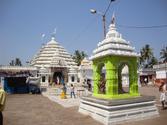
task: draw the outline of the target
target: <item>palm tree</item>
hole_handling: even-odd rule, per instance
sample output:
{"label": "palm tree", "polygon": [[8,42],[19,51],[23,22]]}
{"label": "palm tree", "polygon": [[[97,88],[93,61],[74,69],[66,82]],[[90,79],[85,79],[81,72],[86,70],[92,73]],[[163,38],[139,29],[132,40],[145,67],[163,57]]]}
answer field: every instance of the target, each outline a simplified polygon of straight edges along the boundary
{"label": "palm tree", "polygon": [[167,62],[167,46],[163,48],[162,48],[160,52],[160,58],[161,58],[163,62]]}
{"label": "palm tree", "polygon": [[9,63],[10,66],[14,66],[15,65],[14,60],[10,60],[12,61]]}
{"label": "palm tree", "polygon": [[21,60],[18,58],[16,58],[15,61],[15,66],[22,66]]}
{"label": "palm tree", "polygon": [[8,64],[11,66],[22,66],[21,60],[19,58],[15,58],[15,60],[10,60],[12,61]]}
{"label": "palm tree", "polygon": [[140,53],[141,55],[140,60],[140,64],[144,66],[144,68],[147,68],[151,59],[154,57],[153,54],[152,47],[151,49],[149,44],[147,44],[141,49]]}
{"label": "palm tree", "polygon": [[157,58],[153,56],[150,61],[146,67],[147,68],[153,68],[153,64],[154,65],[158,64],[158,62]]}
{"label": "palm tree", "polygon": [[86,57],[87,57],[87,54],[83,51],[75,50],[75,51],[72,57],[74,59],[78,66],[80,65],[82,60]]}

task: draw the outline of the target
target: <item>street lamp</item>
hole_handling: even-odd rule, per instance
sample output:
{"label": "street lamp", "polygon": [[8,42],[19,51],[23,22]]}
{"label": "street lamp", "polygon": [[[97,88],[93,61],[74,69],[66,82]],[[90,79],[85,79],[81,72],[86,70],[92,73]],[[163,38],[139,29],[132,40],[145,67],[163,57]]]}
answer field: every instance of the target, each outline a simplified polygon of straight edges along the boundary
{"label": "street lamp", "polygon": [[104,35],[104,39],[106,36],[106,28],[105,21],[106,23],[105,19],[106,21],[105,16],[102,12],[97,11],[93,9],[90,9],[90,11],[92,14],[96,14],[96,13],[102,16],[103,26],[103,28],[104,32],[103,30]]}
{"label": "street lamp", "polygon": [[114,0],[110,0],[110,2],[107,8],[104,13],[97,11],[94,9],[90,9],[90,12],[93,14],[98,14],[102,16],[103,26],[103,28],[104,32],[103,30],[104,36],[105,39],[106,35],[106,23],[105,25],[106,21],[106,13],[107,13],[112,2],[116,1]]}

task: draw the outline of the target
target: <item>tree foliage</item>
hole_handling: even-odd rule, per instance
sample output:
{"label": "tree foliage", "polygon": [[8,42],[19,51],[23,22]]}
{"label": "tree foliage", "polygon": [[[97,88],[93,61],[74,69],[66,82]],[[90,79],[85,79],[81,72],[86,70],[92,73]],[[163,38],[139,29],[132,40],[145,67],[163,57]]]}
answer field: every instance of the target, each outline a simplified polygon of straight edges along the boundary
{"label": "tree foliage", "polygon": [[8,64],[11,66],[22,66],[21,60],[18,58],[13,59],[15,60],[10,60],[12,61]]}
{"label": "tree foliage", "polygon": [[139,60],[140,64],[140,67],[145,68],[152,68],[153,66],[154,65],[158,63],[158,59],[157,61],[156,56],[155,58],[153,52],[152,47],[151,49],[149,44],[146,44],[140,51],[141,57],[140,58],[140,62]]}
{"label": "tree foliage", "polygon": [[156,57],[155,59],[154,55],[150,60],[147,66],[145,67],[148,68],[153,68],[153,64],[154,65],[158,64],[158,61]]}
{"label": "tree foliage", "polygon": [[163,48],[162,48],[160,52],[160,57],[162,60],[162,62],[167,62],[167,46]]}
{"label": "tree foliage", "polygon": [[86,57],[87,57],[87,54],[83,51],[75,50],[75,51],[72,57],[74,59],[78,66],[80,65],[82,60]]}

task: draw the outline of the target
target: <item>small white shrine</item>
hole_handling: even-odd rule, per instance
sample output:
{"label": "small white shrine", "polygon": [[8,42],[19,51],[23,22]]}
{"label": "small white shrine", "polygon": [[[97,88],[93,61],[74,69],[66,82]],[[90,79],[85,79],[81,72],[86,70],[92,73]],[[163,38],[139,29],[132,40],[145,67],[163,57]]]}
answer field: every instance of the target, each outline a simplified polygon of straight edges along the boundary
{"label": "small white shrine", "polygon": [[81,84],[85,84],[87,80],[91,80],[92,82],[93,72],[92,65],[92,61],[88,60],[86,57],[81,61],[81,65],[79,67],[78,78],[79,76],[80,82]]}

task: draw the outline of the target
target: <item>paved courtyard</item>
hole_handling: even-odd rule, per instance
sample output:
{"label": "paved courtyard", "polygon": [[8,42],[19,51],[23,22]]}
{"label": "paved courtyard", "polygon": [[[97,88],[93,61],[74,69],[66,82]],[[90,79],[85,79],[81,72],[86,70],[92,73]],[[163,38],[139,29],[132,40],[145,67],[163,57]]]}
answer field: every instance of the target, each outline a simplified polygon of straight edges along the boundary
{"label": "paved courtyard", "polygon": [[[4,113],[3,111],[4,117],[4,125],[102,125],[91,118],[91,117],[83,115],[79,113],[78,112],[78,105],[79,99],[70,99],[61,101],[60,99],[56,101],[53,101],[59,98],[57,97],[50,97],[50,99],[41,95],[17,94],[15,95],[8,95],[7,98],[6,107]],[[121,124],[123,125],[127,124],[136,125],[148,125],[146,124],[155,125],[161,125],[167,123],[167,110],[159,110],[161,116],[153,119],[145,120]],[[140,87],[141,94],[146,95],[152,95],[156,96],[156,105],[160,108],[158,88],[152,87],[142,87],[141,89]],[[67,104],[69,101],[69,105]]]}

